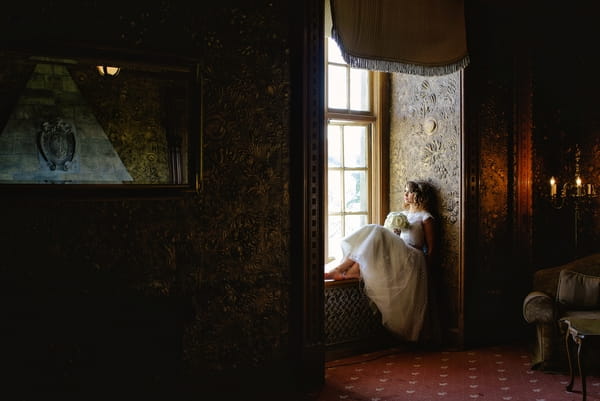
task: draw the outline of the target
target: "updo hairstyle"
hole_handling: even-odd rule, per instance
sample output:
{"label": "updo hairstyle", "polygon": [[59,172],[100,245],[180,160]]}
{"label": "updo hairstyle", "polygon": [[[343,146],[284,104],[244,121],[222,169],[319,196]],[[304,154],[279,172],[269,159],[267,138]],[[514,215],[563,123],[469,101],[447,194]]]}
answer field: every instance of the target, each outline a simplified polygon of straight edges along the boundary
{"label": "updo hairstyle", "polygon": [[406,188],[410,192],[415,194],[415,202],[420,209],[426,210],[430,207],[430,203],[432,198],[432,189],[430,185],[426,182],[422,181],[408,181],[406,184]]}

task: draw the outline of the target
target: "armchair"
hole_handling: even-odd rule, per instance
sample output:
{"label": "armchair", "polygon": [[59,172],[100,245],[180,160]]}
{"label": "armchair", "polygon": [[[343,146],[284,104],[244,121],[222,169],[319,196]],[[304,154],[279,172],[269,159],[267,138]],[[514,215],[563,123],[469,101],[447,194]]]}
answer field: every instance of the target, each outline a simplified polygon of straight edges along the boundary
{"label": "armchair", "polygon": [[550,371],[564,371],[567,367],[564,337],[564,333],[558,323],[560,318],[568,316],[600,319],[600,253],[596,253],[559,266],[539,270],[534,273],[532,290],[525,298],[523,304],[523,316],[528,323],[535,324],[536,330],[532,361],[532,368]]}

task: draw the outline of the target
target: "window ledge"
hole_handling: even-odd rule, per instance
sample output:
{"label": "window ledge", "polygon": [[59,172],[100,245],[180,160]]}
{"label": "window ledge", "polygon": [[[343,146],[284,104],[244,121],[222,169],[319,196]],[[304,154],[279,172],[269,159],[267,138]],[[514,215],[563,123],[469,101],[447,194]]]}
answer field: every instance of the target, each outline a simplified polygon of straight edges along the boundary
{"label": "window ledge", "polygon": [[358,286],[360,282],[360,279],[354,278],[349,278],[351,279],[339,280],[325,280],[325,287],[341,287]]}

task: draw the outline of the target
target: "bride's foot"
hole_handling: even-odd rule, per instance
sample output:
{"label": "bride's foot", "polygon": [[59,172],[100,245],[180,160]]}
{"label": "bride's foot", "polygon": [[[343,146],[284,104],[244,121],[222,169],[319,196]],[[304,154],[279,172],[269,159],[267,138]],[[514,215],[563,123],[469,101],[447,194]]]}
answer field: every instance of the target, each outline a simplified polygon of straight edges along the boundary
{"label": "bride's foot", "polygon": [[343,280],[356,278],[360,278],[360,269],[358,263],[354,262],[350,267],[345,266],[343,270],[339,267],[333,269],[328,272],[324,272],[324,279],[329,280]]}
{"label": "bride's foot", "polygon": [[324,279],[327,280],[342,280],[346,278],[345,272],[341,272],[341,271],[337,269],[333,269],[333,270],[324,273]]}

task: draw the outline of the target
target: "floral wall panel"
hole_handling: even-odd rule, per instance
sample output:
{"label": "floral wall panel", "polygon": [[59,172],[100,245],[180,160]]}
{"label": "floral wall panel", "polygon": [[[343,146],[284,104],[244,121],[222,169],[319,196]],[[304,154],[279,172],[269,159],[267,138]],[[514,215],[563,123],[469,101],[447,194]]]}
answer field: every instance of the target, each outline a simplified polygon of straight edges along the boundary
{"label": "floral wall panel", "polygon": [[461,73],[457,73],[440,77],[422,77],[405,74],[393,74],[391,87],[390,154],[390,210],[400,210],[403,205],[404,184],[408,180],[427,180],[435,187],[438,204],[434,210],[439,226],[440,235],[439,302],[443,309],[441,316],[447,317],[444,323],[447,329],[456,330],[459,324],[460,247],[460,194],[461,128]]}

